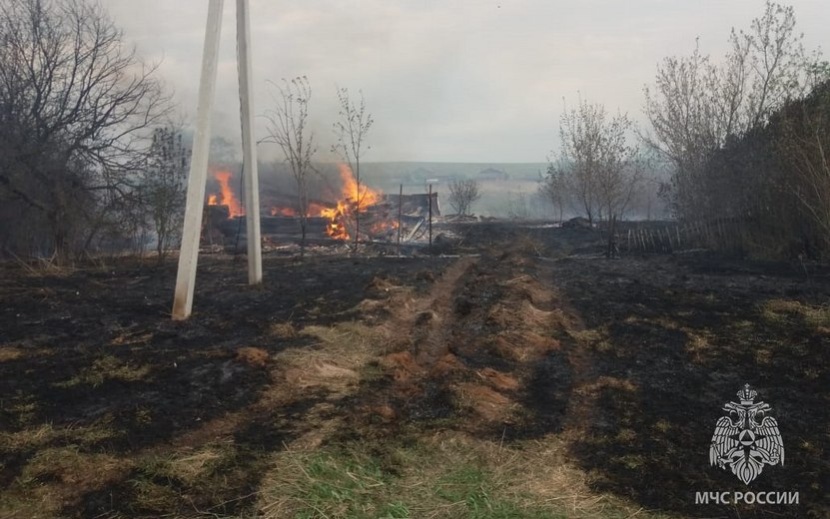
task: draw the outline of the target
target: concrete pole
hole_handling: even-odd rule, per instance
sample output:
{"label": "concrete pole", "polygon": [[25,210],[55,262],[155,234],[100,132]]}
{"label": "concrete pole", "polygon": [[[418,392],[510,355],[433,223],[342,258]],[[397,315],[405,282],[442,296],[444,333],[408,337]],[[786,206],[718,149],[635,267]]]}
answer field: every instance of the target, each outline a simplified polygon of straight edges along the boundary
{"label": "concrete pole", "polygon": [[208,12],[198,103],[196,133],[194,139],[188,183],[184,222],[172,316],[174,320],[185,320],[191,315],[193,300],[199,248],[209,154],[211,120],[218,64],[218,57],[224,0],[210,0]]}
{"label": "concrete pole", "polygon": [[261,256],[260,211],[256,141],[254,137],[253,121],[254,117],[253,96],[251,87],[252,73],[249,0],[237,0],[237,36],[238,70],[242,133],[247,242],[248,274],[249,284],[254,285],[262,283],[262,260]]}

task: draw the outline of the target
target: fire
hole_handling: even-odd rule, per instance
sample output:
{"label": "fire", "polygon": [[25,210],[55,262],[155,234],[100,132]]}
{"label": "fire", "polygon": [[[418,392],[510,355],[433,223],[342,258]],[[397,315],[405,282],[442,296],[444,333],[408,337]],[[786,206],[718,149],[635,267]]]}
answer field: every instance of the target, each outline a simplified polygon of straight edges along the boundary
{"label": "fire", "polygon": [[[388,237],[390,232],[398,228],[398,222],[393,220],[383,211],[389,208],[380,204],[383,200],[382,193],[363,184],[358,188],[358,184],[349,166],[344,164],[338,164],[342,185],[339,199],[333,206],[316,202],[309,202],[306,212],[307,217],[324,218],[328,220],[326,231],[327,235],[338,240],[349,240],[352,236],[356,213],[368,213],[365,221],[361,216],[360,225],[363,234],[376,237],[384,233]],[[218,172],[216,178],[222,188],[222,195],[212,195],[209,200],[210,204],[222,203],[229,206],[232,215],[245,214],[229,187],[230,174],[226,172]],[[301,213],[296,206],[287,205],[270,206],[269,212],[270,216],[298,217]]]}
{"label": "fire", "polygon": [[348,204],[343,201],[338,201],[336,208],[329,208],[325,209],[321,212],[321,216],[329,219],[330,221],[326,229],[326,233],[332,238],[340,240],[348,240],[350,237],[345,222],[350,213]]}
{"label": "fire", "polygon": [[364,184],[360,186],[360,193],[358,190],[358,185],[349,166],[344,164],[339,164],[338,166],[343,186],[341,193],[344,199],[355,205],[355,203],[359,204],[358,208],[361,213],[366,211],[367,208],[378,203],[381,198],[381,193],[373,190]]}
{"label": "fire", "polygon": [[319,217],[323,216],[322,212],[329,208],[327,206],[312,202],[309,202],[308,213],[308,217]]}
{"label": "fire", "polygon": [[[299,211],[293,207],[275,206],[271,207],[269,212],[271,216],[276,216],[295,217],[299,215]],[[310,201],[305,215],[308,217],[325,217],[324,212],[330,209],[329,207]]]}
{"label": "fire", "polygon": [[217,171],[214,176],[220,186],[221,192],[219,196],[215,194],[210,195],[208,199],[208,205],[228,205],[230,217],[245,216],[245,211],[239,200],[234,193],[230,185],[230,181],[232,177],[231,171]]}
{"label": "fire", "polygon": [[272,207],[270,210],[270,216],[281,216],[292,217],[297,216],[297,212],[293,208],[287,207]]}
{"label": "fire", "polygon": [[346,223],[352,219],[355,212],[365,213],[368,208],[378,203],[381,199],[382,193],[372,189],[364,184],[359,186],[349,166],[345,164],[338,164],[340,176],[342,181],[341,198],[333,208],[321,208],[320,215],[330,220],[326,230],[327,234],[334,239],[345,240],[351,239]]}

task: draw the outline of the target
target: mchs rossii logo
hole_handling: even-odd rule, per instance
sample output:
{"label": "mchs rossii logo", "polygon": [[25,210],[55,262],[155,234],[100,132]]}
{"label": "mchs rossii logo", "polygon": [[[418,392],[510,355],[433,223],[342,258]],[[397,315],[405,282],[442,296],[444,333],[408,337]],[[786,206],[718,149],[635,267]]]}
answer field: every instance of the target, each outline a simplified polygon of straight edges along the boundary
{"label": "mchs rossii logo", "polygon": [[711,442],[709,454],[710,464],[730,471],[747,485],[761,474],[765,465],[784,465],[784,447],[776,419],[768,414],[771,410],[770,405],[762,401],[754,402],[758,393],[747,384],[737,393],[740,402],[727,402],[722,409],[728,414],[718,420]]}

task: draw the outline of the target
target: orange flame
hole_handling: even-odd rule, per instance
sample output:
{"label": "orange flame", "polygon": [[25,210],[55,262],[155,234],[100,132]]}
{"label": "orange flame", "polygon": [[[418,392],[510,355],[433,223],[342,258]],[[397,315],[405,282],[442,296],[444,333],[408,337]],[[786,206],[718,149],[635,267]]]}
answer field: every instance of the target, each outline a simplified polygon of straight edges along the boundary
{"label": "orange flame", "polygon": [[296,212],[293,208],[287,207],[272,207],[270,210],[270,216],[283,216],[290,217],[297,216]]}
{"label": "orange flame", "polygon": [[323,216],[323,211],[327,210],[327,206],[312,202],[310,202],[308,207],[307,214],[310,217],[318,217]]}
{"label": "orange flame", "polygon": [[[299,215],[299,211],[293,207],[279,206],[274,206],[270,208],[269,212],[271,216],[276,216],[295,217]],[[305,215],[308,217],[320,217],[324,216],[324,212],[331,209],[325,205],[310,201]]]}
{"label": "orange flame", "polygon": [[228,205],[230,217],[245,216],[245,211],[239,200],[234,193],[230,185],[230,181],[232,177],[231,171],[217,171],[214,176],[220,186],[221,193],[217,196],[216,194],[210,195],[208,201],[208,205]]}
{"label": "orange flame", "polygon": [[347,240],[351,237],[346,224],[353,216],[355,212],[365,213],[368,208],[378,203],[381,199],[382,193],[370,188],[366,184],[361,184],[358,190],[358,184],[349,166],[345,164],[338,164],[339,171],[342,182],[341,199],[334,208],[321,208],[320,215],[330,220],[326,230],[327,234],[334,239]]}
{"label": "orange flame", "polygon": [[[349,166],[345,164],[338,164],[342,185],[340,197],[335,206],[331,207],[312,202],[308,206],[306,213],[308,217],[322,217],[329,220],[326,230],[327,235],[338,240],[348,240],[352,237],[349,231],[350,225],[354,220],[355,212],[366,213],[370,207],[377,205],[382,199],[382,193],[369,187],[363,183],[358,190],[358,184]],[[385,218],[366,226],[361,223],[361,229],[368,229],[368,234],[376,235],[393,230],[398,228],[398,222]],[[272,206],[269,211],[272,216],[298,216],[298,211],[294,208],[290,207]]]}
{"label": "orange flame", "polygon": [[363,183],[358,191],[358,185],[350,167],[345,164],[339,164],[338,166],[343,186],[341,193],[345,199],[353,204],[357,204],[359,212],[365,212],[367,208],[378,203],[381,197],[381,193],[370,188]]}
{"label": "orange flame", "polygon": [[350,213],[349,206],[343,201],[338,201],[336,208],[327,208],[321,211],[321,216],[330,219],[326,229],[327,235],[335,239],[342,240],[348,240],[350,237],[345,223]]}

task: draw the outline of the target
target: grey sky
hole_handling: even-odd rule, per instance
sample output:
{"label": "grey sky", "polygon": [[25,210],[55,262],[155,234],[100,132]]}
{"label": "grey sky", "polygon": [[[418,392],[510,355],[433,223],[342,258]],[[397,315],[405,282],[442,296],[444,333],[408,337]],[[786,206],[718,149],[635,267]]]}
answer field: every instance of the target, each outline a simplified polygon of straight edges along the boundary
{"label": "grey sky", "polygon": [[[374,121],[367,161],[398,160],[482,162],[542,162],[556,143],[563,96],[573,103],[579,94],[612,110],[620,109],[642,122],[642,87],[653,80],[656,64],[666,55],[690,53],[699,35],[702,51],[721,56],[731,27],[746,28],[763,10],[762,0],[713,0],[691,1],[648,0],[616,1],[505,0],[417,1],[369,0],[251,0],[256,104],[257,113],[262,113],[271,101],[265,81],[307,75],[314,90],[310,110],[324,156],[333,140],[331,125],[337,112],[335,85],[362,90]],[[184,116],[194,118],[207,7],[207,0],[103,0],[104,5],[145,57],[162,61],[160,74],[175,91]],[[235,0],[226,0],[215,129],[234,139],[239,133],[234,33]],[[807,48],[830,46],[830,33],[826,29],[830,8],[825,0],[799,0],[792,2]]]}

